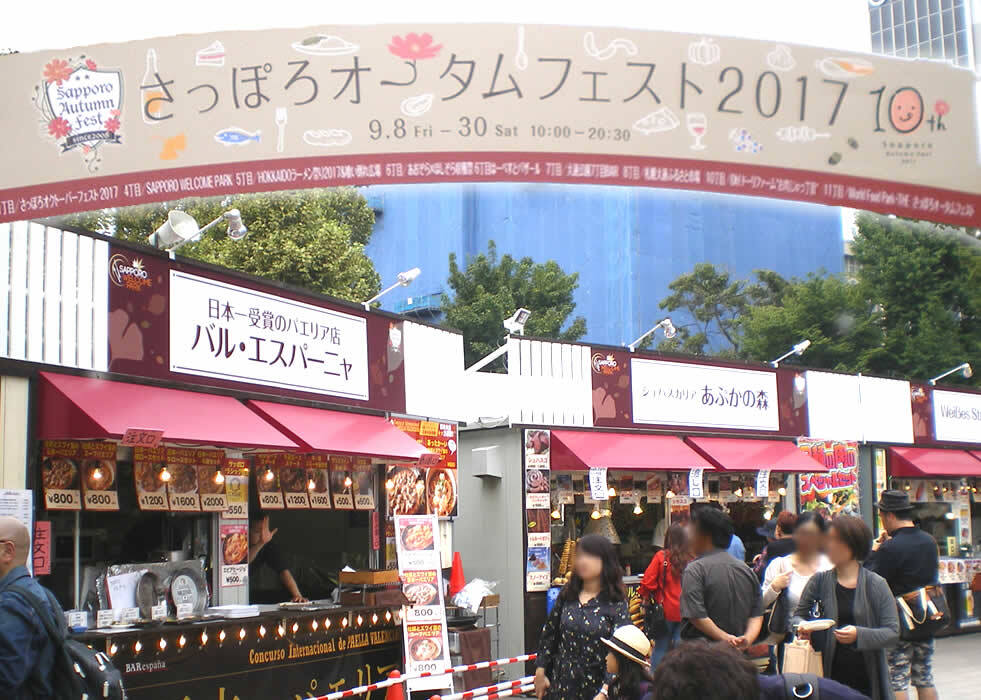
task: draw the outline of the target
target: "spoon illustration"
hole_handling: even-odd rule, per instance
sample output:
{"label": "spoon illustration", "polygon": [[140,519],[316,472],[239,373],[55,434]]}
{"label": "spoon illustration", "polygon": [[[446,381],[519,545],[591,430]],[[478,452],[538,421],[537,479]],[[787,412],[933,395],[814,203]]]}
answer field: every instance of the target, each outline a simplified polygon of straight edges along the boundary
{"label": "spoon illustration", "polygon": [[523,71],[527,69],[528,65],[528,57],[525,48],[525,30],[524,26],[519,26],[517,29],[518,34],[517,35],[518,48],[515,57],[515,64],[518,69]]}

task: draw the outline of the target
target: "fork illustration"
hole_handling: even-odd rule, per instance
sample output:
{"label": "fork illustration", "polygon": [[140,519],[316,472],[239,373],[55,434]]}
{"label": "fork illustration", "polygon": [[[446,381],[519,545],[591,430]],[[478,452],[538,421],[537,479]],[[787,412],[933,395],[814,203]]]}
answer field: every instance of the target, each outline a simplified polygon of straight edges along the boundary
{"label": "fork illustration", "polygon": [[285,132],[287,121],[287,108],[283,107],[277,107],[275,113],[275,123],[278,128],[277,152],[282,153],[285,147]]}

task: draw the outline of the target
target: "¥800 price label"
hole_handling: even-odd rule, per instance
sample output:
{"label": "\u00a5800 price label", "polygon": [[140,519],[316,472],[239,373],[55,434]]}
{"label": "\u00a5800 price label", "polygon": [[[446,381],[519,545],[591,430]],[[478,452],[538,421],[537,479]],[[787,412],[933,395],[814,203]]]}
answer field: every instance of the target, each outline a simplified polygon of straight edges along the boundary
{"label": "\u00a5800 price label", "polygon": [[259,492],[259,500],[260,506],[264,509],[284,509],[284,504],[282,492]]}
{"label": "\u00a5800 price label", "polygon": [[86,510],[93,510],[114,511],[118,511],[118,495],[116,491],[87,491],[84,496],[84,505]]}

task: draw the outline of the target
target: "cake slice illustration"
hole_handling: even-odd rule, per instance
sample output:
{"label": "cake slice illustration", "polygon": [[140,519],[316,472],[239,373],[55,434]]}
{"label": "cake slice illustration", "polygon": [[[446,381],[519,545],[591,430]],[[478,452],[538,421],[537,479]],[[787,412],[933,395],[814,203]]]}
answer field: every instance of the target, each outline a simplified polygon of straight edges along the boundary
{"label": "cake slice illustration", "polygon": [[222,43],[216,40],[208,46],[197,51],[195,57],[195,62],[197,66],[215,67],[223,67],[225,62],[225,49]]}

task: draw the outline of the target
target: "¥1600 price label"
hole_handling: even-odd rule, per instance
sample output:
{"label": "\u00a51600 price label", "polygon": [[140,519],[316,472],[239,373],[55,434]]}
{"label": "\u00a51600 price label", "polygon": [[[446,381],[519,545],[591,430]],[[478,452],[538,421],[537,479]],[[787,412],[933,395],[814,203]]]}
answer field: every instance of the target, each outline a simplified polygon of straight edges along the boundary
{"label": "\u00a51600 price label", "polygon": [[331,502],[330,495],[326,493],[311,493],[309,496],[311,507],[315,509],[331,509]]}
{"label": "\u00a51600 price label", "polygon": [[171,511],[184,511],[191,512],[200,510],[200,506],[198,494],[175,494],[171,493],[169,499]]}

